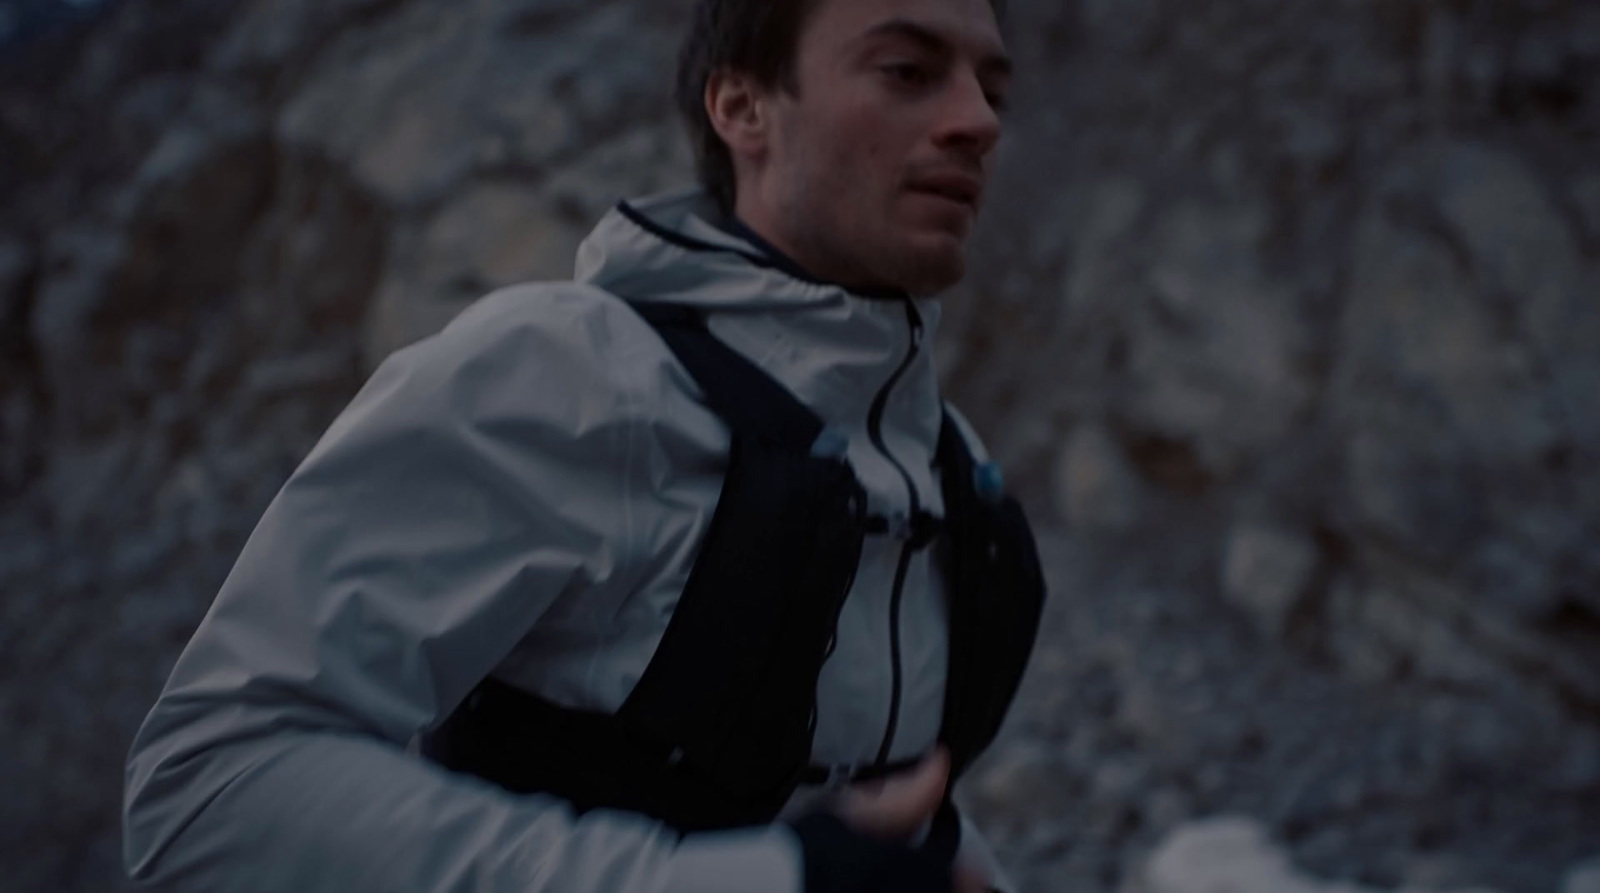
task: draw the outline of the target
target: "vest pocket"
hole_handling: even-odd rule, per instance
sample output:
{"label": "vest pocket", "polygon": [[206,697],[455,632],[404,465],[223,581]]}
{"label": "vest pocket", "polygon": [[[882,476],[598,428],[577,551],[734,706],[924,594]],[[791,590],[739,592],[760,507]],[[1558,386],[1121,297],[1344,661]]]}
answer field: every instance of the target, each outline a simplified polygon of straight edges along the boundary
{"label": "vest pocket", "polygon": [[677,756],[671,771],[705,788],[715,801],[728,804],[719,826],[771,821],[788,799],[809,761],[817,680],[860,557],[864,495],[850,468],[837,458],[815,457],[756,439],[736,436],[718,505],[679,602],[655,656],[617,716],[618,721],[655,741],[667,742]]}

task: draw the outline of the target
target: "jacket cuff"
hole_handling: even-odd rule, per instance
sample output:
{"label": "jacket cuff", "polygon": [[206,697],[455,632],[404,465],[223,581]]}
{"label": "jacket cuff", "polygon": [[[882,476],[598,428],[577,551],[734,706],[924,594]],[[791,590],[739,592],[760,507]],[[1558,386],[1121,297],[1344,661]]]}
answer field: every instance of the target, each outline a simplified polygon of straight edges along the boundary
{"label": "jacket cuff", "polygon": [[792,825],[801,843],[803,866],[802,893],[948,893],[952,888],[952,871],[946,862],[909,847],[877,840],[852,831],[834,813],[820,812],[799,818]]}
{"label": "jacket cuff", "polygon": [[735,830],[690,834],[681,840],[668,865],[668,878],[659,893],[750,893],[757,891],[780,893],[802,893],[802,847],[796,836],[786,825],[769,825]]}
{"label": "jacket cuff", "polygon": [[1018,893],[1017,887],[1001,866],[984,837],[966,815],[958,811],[959,825],[959,846],[956,857],[959,862],[976,871],[994,893]]}

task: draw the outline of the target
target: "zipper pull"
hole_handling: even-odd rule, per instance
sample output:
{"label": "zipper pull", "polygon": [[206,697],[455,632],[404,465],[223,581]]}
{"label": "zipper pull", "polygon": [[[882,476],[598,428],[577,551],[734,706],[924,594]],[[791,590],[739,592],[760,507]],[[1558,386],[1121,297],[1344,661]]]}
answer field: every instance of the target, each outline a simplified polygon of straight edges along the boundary
{"label": "zipper pull", "polygon": [[905,302],[907,319],[910,332],[910,343],[913,350],[918,350],[922,346],[923,332],[923,326],[921,316],[916,307],[914,300],[906,295]]}

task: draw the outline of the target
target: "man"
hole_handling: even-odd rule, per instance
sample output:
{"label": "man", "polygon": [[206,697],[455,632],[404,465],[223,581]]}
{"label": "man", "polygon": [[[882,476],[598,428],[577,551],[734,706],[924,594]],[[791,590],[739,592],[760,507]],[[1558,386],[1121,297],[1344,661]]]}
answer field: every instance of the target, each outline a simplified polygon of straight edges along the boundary
{"label": "man", "polygon": [[[962,278],[964,243],[982,198],[1010,70],[989,0],[709,0],[700,4],[682,59],[680,98],[699,157],[702,187],[618,205],[580,248],[576,281],[509,288],[477,302],[442,332],[385,361],[271,504],[134,742],[128,768],[124,855],[135,879],[200,890],[678,893],[1016,892],[948,798],[948,779],[993,737],[1037,627],[1036,560],[1020,514],[1007,515],[971,435],[942,406],[925,340],[938,320],[934,294]],[[681,717],[698,709],[732,729],[712,756]],[[757,430],[771,418],[805,429],[799,454]],[[709,605],[758,617],[762,627],[728,621]],[[992,624],[1018,590],[1010,633]],[[690,744],[649,751],[674,734]]]}

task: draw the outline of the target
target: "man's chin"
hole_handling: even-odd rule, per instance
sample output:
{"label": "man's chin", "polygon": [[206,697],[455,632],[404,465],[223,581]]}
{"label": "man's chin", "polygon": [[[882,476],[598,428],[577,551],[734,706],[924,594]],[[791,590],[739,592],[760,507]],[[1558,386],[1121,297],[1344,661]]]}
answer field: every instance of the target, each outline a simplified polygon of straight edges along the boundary
{"label": "man's chin", "polygon": [[943,237],[924,241],[905,253],[899,277],[903,289],[917,297],[930,296],[954,287],[964,278],[966,271],[965,240],[949,235]]}

